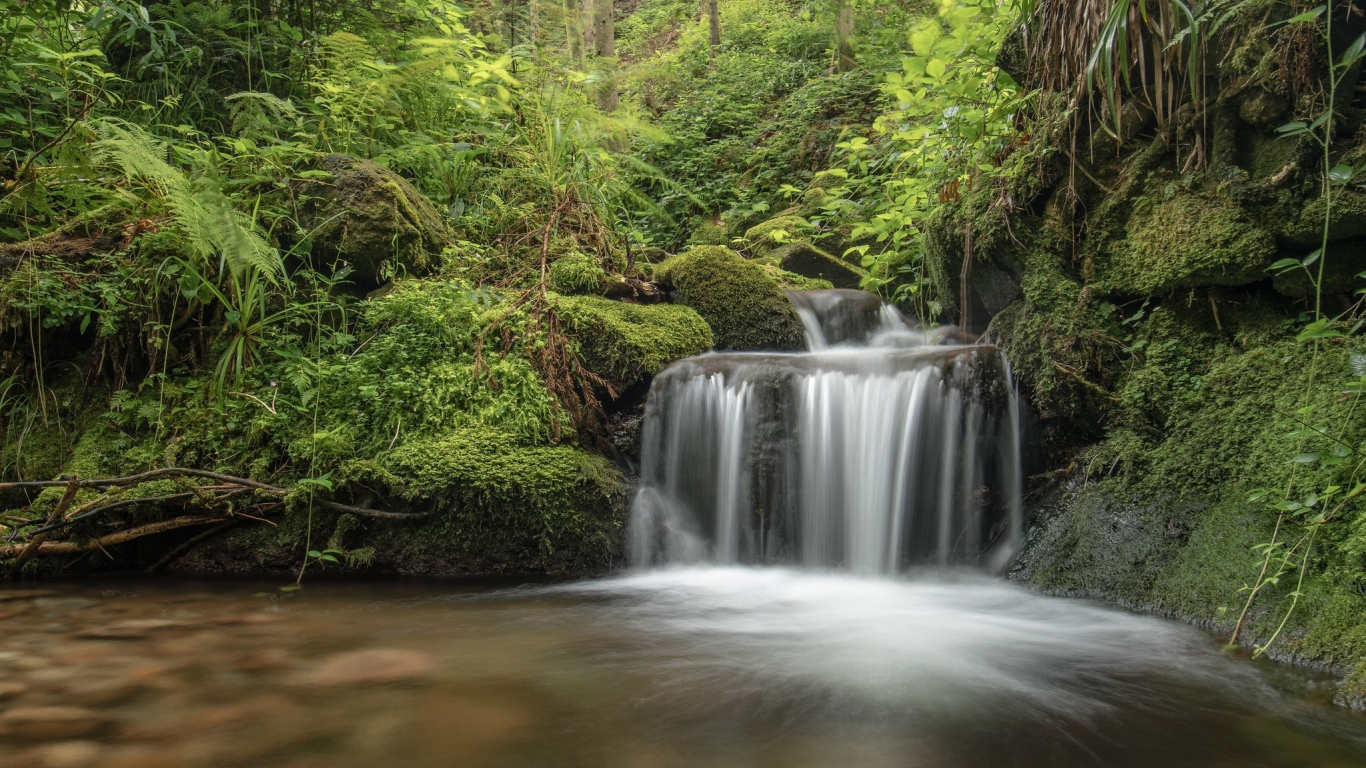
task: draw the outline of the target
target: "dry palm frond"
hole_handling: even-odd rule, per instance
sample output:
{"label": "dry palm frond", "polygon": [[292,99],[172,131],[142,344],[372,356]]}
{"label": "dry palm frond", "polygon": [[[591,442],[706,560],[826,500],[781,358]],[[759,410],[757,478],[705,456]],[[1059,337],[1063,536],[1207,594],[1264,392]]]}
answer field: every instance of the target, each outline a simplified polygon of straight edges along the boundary
{"label": "dry palm frond", "polygon": [[1029,50],[1031,65],[1029,76],[1034,85],[1059,92],[1072,92],[1079,102],[1083,96],[1099,97],[1106,119],[1101,121],[1106,130],[1117,136],[1123,98],[1136,96],[1152,111],[1160,126],[1166,122],[1184,102],[1201,97],[1201,24],[1192,7],[1183,0],[1039,0],[1024,7],[1024,14],[1033,21]]}

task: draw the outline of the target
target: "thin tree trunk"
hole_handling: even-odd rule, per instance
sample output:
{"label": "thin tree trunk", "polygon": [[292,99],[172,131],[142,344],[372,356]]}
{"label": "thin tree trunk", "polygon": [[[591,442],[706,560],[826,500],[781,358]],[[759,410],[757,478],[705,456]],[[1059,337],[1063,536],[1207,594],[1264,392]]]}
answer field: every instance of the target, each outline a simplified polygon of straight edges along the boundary
{"label": "thin tree trunk", "polygon": [[837,72],[851,72],[857,67],[853,46],[853,10],[848,0],[836,0]]}
{"label": "thin tree trunk", "polygon": [[584,41],[583,50],[586,52],[595,52],[595,26],[592,22],[594,15],[594,0],[581,0],[581,5],[582,11],[581,18],[582,32]]}
{"label": "thin tree trunk", "polygon": [[613,0],[594,0],[595,53],[607,70],[608,81],[602,85],[599,94],[599,106],[602,111],[607,112],[613,111],[618,105],[619,96],[616,82],[614,13]]}
{"label": "thin tree trunk", "polygon": [[709,20],[709,44],[713,47],[719,46],[720,42],[719,0],[707,0],[707,5]]}
{"label": "thin tree trunk", "polygon": [[586,66],[586,58],[584,44],[583,20],[579,10],[580,5],[578,0],[564,0],[563,7],[566,34],[567,52],[570,59],[579,70],[584,70]]}

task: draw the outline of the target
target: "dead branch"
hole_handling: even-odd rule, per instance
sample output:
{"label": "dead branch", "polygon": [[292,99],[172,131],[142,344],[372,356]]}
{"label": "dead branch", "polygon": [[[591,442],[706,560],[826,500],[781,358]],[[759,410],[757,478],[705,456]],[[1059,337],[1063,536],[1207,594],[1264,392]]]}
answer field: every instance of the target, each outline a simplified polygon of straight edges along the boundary
{"label": "dead branch", "polygon": [[226,518],[219,516],[183,516],[176,518],[155,522],[109,534],[102,537],[82,542],[64,541],[40,542],[34,541],[23,544],[0,546],[0,559],[6,559],[17,556],[26,550],[38,555],[69,554],[82,552],[123,543],[145,536],[180,528],[224,522]]}
{"label": "dead branch", "polygon": [[[291,490],[248,479],[209,471],[189,468],[167,467],[124,477],[92,479],[71,478],[48,481],[35,481],[0,483],[0,490],[21,488],[30,489],[65,486],[79,488],[93,488],[104,490],[115,487],[133,486],[153,480],[171,477],[198,477],[214,480],[227,485],[252,489],[271,495],[287,495]],[[426,517],[427,513],[402,513],[362,508],[324,500],[314,500],[316,504],[325,508],[380,519],[418,519]],[[48,524],[55,523],[56,519],[49,519]]]}
{"label": "dead branch", "polygon": [[[14,578],[20,574],[24,565],[44,543],[47,537],[47,533],[41,533],[22,545],[12,545],[11,548],[19,548],[15,551],[17,555],[7,577]],[[71,504],[80,488],[79,481],[75,478],[71,478],[66,485],[66,491],[47,519],[49,525],[60,518]]]}

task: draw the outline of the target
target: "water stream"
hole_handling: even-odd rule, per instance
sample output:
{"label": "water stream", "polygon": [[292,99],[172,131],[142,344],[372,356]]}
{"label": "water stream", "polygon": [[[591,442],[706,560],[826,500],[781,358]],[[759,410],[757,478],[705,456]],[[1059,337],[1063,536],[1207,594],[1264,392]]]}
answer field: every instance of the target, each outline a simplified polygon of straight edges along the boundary
{"label": "water stream", "polygon": [[1331,677],[1221,653],[1215,640],[1188,626],[1089,603],[1041,596],[991,575],[1011,558],[1021,538],[1019,416],[1008,364],[993,347],[955,344],[909,327],[895,311],[856,291],[795,294],[811,350],[800,354],[710,354],[677,363],[658,376],[648,402],[641,483],[630,526],[635,569],[605,579],[513,586],[314,578],[297,592],[273,582],[108,579],[0,589],[0,768],[369,768],[379,766],[510,768],[1357,768],[1366,764],[1366,719],[1330,706]]}

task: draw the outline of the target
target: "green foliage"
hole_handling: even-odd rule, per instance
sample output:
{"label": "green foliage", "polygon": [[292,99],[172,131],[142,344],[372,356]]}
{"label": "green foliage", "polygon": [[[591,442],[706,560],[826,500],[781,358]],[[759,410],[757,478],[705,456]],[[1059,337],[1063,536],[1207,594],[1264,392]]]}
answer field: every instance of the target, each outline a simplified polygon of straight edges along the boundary
{"label": "green foliage", "polygon": [[695,310],[711,329],[716,349],[744,350],[749,349],[801,350],[805,345],[801,323],[791,303],[776,281],[769,277],[762,267],[723,247],[706,246],[694,248],[655,266],[654,279],[676,290],[678,302]]}
{"label": "green foliage", "polygon": [[878,144],[858,136],[839,143],[851,176],[857,185],[881,188],[871,216],[854,226],[852,237],[869,241],[855,250],[870,274],[865,287],[891,292],[897,300],[917,303],[924,314],[930,314],[923,261],[924,246],[922,231],[927,216],[942,202],[951,201],[978,188],[989,188],[991,180],[1018,171],[1024,157],[1011,157],[1017,117],[1030,98],[994,61],[996,50],[1017,21],[1013,10],[1005,5],[942,1],[936,18],[923,20],[908,33],[912,53],[902,59],[900,71],[889,74],[885,86],[896,106],[877,120]]}

